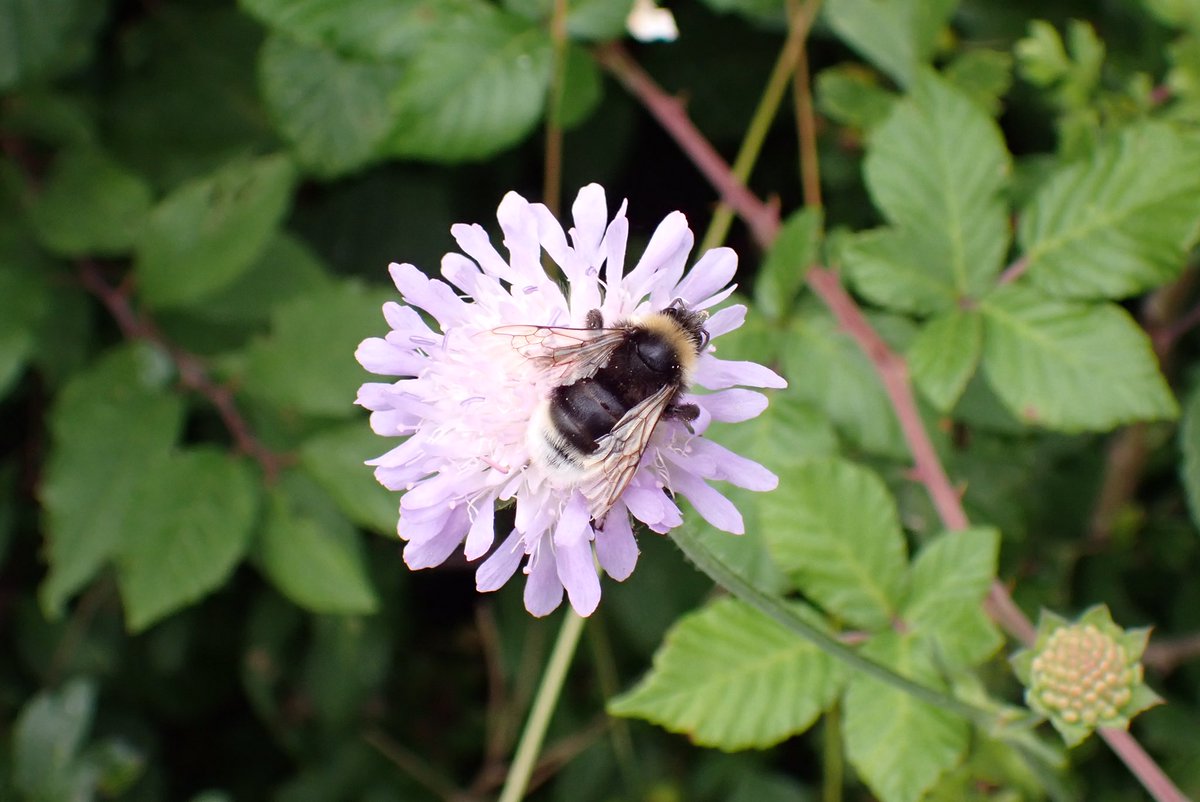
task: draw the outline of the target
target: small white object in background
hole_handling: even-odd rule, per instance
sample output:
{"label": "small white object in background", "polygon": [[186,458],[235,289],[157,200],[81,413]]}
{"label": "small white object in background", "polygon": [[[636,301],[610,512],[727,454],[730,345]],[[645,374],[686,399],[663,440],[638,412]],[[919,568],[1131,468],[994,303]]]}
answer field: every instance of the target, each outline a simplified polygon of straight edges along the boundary
{"label": "small white object in background", "polygon": [[675,41],[678,37],[678,29],[673,15],[670,10],[658,7],[653,0],[636,0],[627,18],[627,29],[634,38],[642,42],[663,41]]}

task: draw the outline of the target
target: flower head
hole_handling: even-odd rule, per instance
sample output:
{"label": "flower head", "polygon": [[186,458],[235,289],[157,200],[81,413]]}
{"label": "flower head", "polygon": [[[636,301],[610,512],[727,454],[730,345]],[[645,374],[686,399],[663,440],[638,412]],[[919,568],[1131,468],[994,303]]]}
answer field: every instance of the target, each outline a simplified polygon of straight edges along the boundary
{"label": "flower head", "polygon": [[[603,188],[589,184],[576,197],[569,237],[548,209],[509,192],[497,210],[508,258],[499,254],[480,225],[456,225],[450,230],[462,251],[442,258],[442,280],[431,279],[411,264],[392,264],[389,269],[404,303],[387,303],[383,311],[391,330],[385,337],[365,339],[355,354],[365,369],[397,380],[362,385],[357,402],[371,411],[371,426],[378,435],[407,438],[371,463],[382,485],[402,492],[398,532],[406,542],[404,560],[413,569],[437,566],[461,545],[468,561],[486,557],[476,572],[480,592],[501,588],[524,560],[526,609],[544,616],[560,605],[564,588],[575,611],[588,616],[599,602],[600,588],[595,563],[618,582],[631,574],[638,555],[630,515],[661,534],[683,522],[675,497],[684,496],[713,526],[737,534],[744,530],[741,515],[707,480],[720,479],[754,490],[772,490],[778,481],[768,470],[700,436],[712,420],[739,421],[757,416],[767,405],[764,395],[736,386],[783,387],[786,382],[761,364],[717,359],[712,342],[742,324],[746,309],[738,304],[718,310],[706,319],[690,378],[713,393],[679,392],[650,424],[617,494],[598,516],[578,477],[549,468],[531,449],[535,427],[544,427],[548,400],[557,388],[576,380],[536,351],[544,338],[518,336],[522,332],[576,330],[581,341],[600,336],[597,320],[607,327],[628,324],[672,307],[703,314],[730,295],[737,257],[729,248],[715,248],[684,272],[694,239],[683,215],[675,211],[661,222],[633,270],[624,271],[628,224],[623,203],[610,223]],[[496,546],[496,505],[515,504],[514,527]],[[566,277],[566,291],[548,276],[541,262],[543,249]]]}
{"label": "flower head", "polygon": [[1123,630],[1113,622],[1107,607],[1099,605],[1088,609],[1075,623],[1047,611],[1041,614],[1035,646],[1020,651],[1010,659],[1015,671],[1026,687],[1025,698],[1029,708],[1048,718],[1070,746],[1076,745],[1098,727],[1126,729],[1134,716],[1162,700],[1144,684],[1141,660],[1149,633],[1147,629]]}

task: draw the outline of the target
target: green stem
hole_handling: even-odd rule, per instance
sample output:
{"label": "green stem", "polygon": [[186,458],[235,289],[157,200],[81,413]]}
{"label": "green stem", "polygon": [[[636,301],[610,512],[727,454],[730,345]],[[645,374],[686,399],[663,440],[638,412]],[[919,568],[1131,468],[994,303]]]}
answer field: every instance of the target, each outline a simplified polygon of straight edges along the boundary
{"label": "green stem", "polygon": [[[795,15],[788,37],[779,56],[748,127],[737,156],[731,168],[733,174],[742,184],[746,183],[793,75],[815,13],[803,11]],[[703,253],[722,244],[727,237],[735,212],[729,203],[722,201],[717,206],[698,253]],[[804,7],[815,9],[816,3],[810,2]]]}
{"label": "green stem", "polygon": [[836,703],[826,714],[824,720],[822,790],[822,802],[842,802],[844,779],[844,757],[841,730],[841,709]]}
{"label": "green stem", "polygon": [[527,788],[551,718],[561,692],[568,668],[574,656],[583,627],[584,619],[568,609],[548,662],[519,742],[498,802],[518,802],[523,796]]}
{"label": "green stem", "polygon": [[[606,700],[615,697],[620,690],[617,670],[604,619],[599,609],[592,617],[592,625],[587,630],[592,647],[597,677],[602,695]],[[630,798],[641,798],[641,776],[628,720],[622,717],[610,718],[609,735],[618,767],[625,781]]]}
{"label": "green stem", "polygon": [[754,607],[786,628],[812,643],[826,653],[851,667],[937,708],[952,712],[989,730],[996,725],[995,716],[989,711],[976,707],[948,694],[906,678],[883,665],[865,657],[816,626],[798,616],[782,598],[765,593],[755,587],[725,563],[682,526],[670,531],[671,537],[683,552],[699,569],[740,600]]}

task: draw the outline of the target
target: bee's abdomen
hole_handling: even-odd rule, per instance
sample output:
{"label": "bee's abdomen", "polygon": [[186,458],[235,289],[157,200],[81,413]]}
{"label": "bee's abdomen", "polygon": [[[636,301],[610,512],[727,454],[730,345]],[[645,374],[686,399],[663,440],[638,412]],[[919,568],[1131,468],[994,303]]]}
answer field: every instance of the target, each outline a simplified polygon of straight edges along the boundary
{"label": "bee's abdomen", "polygon": [[559,387],[554,390],[549,408],[551,421],[558,434],[570,445],[583,454],[592,454],[597,448],[597,440],[610,432],[628,408],[616,394],[593,379],[583,379],[570,385]]}

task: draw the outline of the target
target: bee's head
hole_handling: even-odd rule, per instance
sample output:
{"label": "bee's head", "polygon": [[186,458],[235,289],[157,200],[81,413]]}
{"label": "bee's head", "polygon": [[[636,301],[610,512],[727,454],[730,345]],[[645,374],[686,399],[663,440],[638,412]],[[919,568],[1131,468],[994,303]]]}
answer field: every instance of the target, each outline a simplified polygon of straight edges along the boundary
{"label": "bee's head", "polygon": [[681,298],[677,298],[660,313],[674,321],[694,345],[697,354],[702,353],[707,346],[710,338],[708,333],[704,326],[709,316],[708,312],[704,310],[689,310]]}

